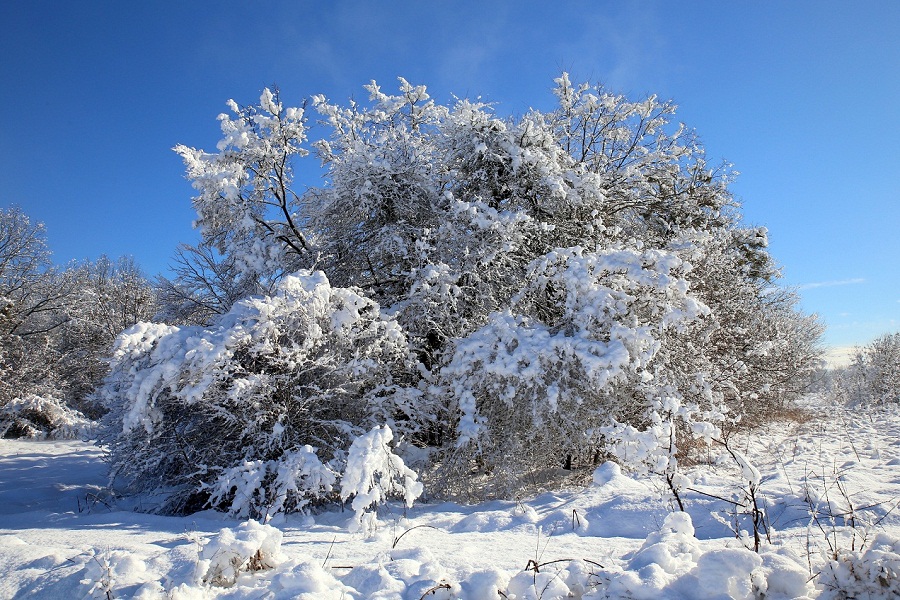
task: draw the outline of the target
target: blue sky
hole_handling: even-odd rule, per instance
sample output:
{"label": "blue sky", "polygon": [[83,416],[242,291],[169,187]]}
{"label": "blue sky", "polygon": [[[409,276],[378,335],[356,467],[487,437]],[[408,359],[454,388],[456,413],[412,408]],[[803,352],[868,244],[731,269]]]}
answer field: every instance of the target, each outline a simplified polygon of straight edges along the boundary
{"label": "blue sky", "polygon": [[361,86],[373,78],[389,88],[399,76],[428,86],[436,100],[478,95],[497,104],[501,115],[552,106],[551,81],[564,69],[576,80],[599,80],[614,90],[634,96],[655,93],[680,105],[678,118],[698,131],[712,160],[730,160],[742,174],[734,186],[749,224],[769,227],[772,253],[783,266],[784,284],[799,287],[804,309],[820,314],[828,326],[825,342],[834,346],[854,345],[900,327],[900,18],[900,2],[705,2],[513,1],[411,2],[340,1],[332,2],[219,0],[215,2],[0,2],[0,164],[3,170],[0,206],[16,204],[45,224],[56,261],[132,254],[148,273],[164,272],[177,244],[194,241],[189,188],[179,158],[170,150],[177,142],[211,149],[219,137],[215,116],[226,109],[224,101],[255,102],[262,87],[276,83],[288,105],[320,92],[335,100],[366,97]]}

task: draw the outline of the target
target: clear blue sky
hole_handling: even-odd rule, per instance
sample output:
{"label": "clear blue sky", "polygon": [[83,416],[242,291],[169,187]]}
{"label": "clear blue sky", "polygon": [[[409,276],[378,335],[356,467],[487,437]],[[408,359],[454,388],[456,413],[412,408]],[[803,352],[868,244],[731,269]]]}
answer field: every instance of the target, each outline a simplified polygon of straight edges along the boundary
{"label": "clear blue sky", "polygon": [[277,83],[289,105],[318,92],[337,100],[366,96],[361,86],[374,78],[388,88],[398,75],[427,86],[438,100],[477,95],[499,103],[500,114],[550,107],[552,79],[565,69],[577,80],[591,78],[629,95],[655,93],[680,105],[679,118],[698,131],[712,160],[728,159],[742,174],[735,186],[748,223],[769,227],[772,253],[783,266],[784,284],[800,288],[805,310],[819,313],[829,327],[825,342],[835,346],[863,343],[900,325],[900,2],[796,2],[546,1],[380,2],[356,0],[335,2],[218,0],[214,2],[52,2],[32,0],[0,3],[0,166],[0,207],[15,204],[45,223],[56,261],[131,254],[149,274],[164,272],[178,242],[193,241],[191,190],[178,157],[170,150],[177,142],[211,149],[219,137],[216,115],[226,110],[224,101],[255,102],[262,87]]}

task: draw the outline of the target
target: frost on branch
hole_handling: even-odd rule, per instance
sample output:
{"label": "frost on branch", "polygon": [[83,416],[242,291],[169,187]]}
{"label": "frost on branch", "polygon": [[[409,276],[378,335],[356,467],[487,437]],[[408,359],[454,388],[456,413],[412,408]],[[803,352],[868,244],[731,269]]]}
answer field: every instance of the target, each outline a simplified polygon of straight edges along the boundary
{"label": "frost on branch", "polygon": [[[101,441],[109,444],[114,476],[123,476],[136,490],[165,492],[163,510],[179,511],[209,503],[244,516],[264,516],[280,510],[300,510],[310,501],[327,497],[335,480],[328,462],[340,458],[352,439],[388,413],[407,423],[415,423],[417,409],[394,379],[395,374],[402,376],[408,362],[407,340],[395,321],[382,316],[378,305],[355,291],[331,286],[323,273],[298,272],[281,280],[272,296],[249,298],[238,303],[211,327],[176,327],[141,322],[120,336],[111,361],[111,372],[99,394],[109,409]],[[411,411],[408,415],[396,414],[401,408]]]}
{"label": "frost on branch", "polygon": [[389,445],[393,438],[393,433],[388,426],[377,427],[355,439],[350,447],[346,465],[342,478],[340,497],[343,502],[353,497],[352,506],[355,514],[350,526],[351,533],[359,532],[370,533],[377,527],[375,508],[391,496],[402,498],[407,507],[412,507],[413,503],[423,492],[423,486],[417,479],[417,474],[406,466],[401,458],[393,453]]}

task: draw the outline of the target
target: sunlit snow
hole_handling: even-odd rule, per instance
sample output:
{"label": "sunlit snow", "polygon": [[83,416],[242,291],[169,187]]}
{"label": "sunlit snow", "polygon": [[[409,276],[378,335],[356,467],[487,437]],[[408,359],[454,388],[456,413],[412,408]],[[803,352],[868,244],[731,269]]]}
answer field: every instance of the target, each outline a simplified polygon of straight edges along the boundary
{"label": "sunlit snow", "polygon": [[[900,411],[852,414],[830,406],[806,424],[784,423],[739,441],[740,466],[726,454],[710,451],[709,464],[687,469],[686,513],[675,512],[662,485],[652,478],[633,478],[611,462],[598,467],[584,488],[467,506],[418,500],[410,509],[402,503],[381,504],[377,512],[378,528],[368,536],[347,531],[356,517],[350,509],[274,518],[270,523],[244,522],[210,510],[181,518],[146,514],[140,498],[116,498],[107,490],[102,452],[89,442],[0,440],[0,598],[456,598],[463,599],[532,598],[831,598],[835,581],[851,590],[871,579],[878,594],[860,597],[893,598],[897,592],[896,570],[900,564],[900,512],[893,510],[900,499]],[[748,516],[727,501],[739,501],[748,477],[759,481],[759,501],[767,516],[770,541],[764,541],[759,554],[752,552]]]}

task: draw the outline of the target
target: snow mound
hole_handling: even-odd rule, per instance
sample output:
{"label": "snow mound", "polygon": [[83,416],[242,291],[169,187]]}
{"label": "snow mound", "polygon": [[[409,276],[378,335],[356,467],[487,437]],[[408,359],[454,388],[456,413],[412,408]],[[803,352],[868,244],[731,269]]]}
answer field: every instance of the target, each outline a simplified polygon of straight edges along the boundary
{"label": "snow mound", "polygon": [[594,470],[593,475],[593,483],[598,486],[603,486],[610,483],[617,478],[622,477],[620,465],[612,462],[605,462]]}
{"label": "snow mound", "polygon": [[505,593],[510,598],[526,600],[576,598],[593,599],[626,598],[636,600],[653,600],[660,598],[701,600],[750,599],[765,598],[769,600],[807,597],[810,591],[802,565],[791,557],[771,551],[759,555],[742,547],[706,547],[694,537],[695,530],[690,516],[682,511],[668,515],[659,531],[649,534],[638,550],[626,557],[622,565],[605,567],[593,561],[570,560],[565,568],[554,570],[542,565],[532,565],[512,578]]}
{"label": "snow mound", "polygon": [[202,573],[201,582],[222,587],[230,587],[234,585],[241,574],[247,572],[254,572],[272,569],[282,561],[280,551],[282,540],[282,532],[274,527],[250,520],[240,525],[236,530],[224,528],[202,548],[198,565],[198,573]]}
{"label": "snow mound", "polygon": [[144,579],[146,569],[145,565],[139,558],[128,552],[119,550],[111,550],[96,554],[92,553],[85,565],[83,572],[84,577],[79,583],[88,587],[86,598],[109,598],[118,597],[131,586],[139,585]]}

